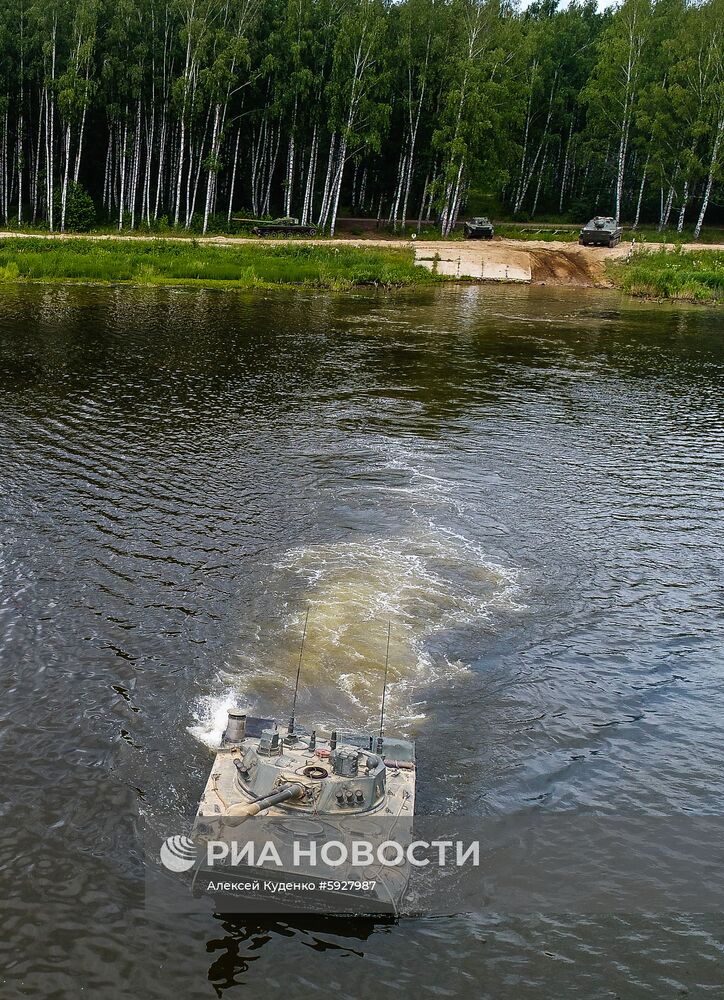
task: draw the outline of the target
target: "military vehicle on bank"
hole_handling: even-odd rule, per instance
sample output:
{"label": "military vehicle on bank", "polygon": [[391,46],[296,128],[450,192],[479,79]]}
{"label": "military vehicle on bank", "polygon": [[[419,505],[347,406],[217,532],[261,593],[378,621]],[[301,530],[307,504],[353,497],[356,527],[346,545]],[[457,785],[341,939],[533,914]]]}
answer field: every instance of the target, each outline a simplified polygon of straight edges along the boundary
{"label": "military vehicle on bank", "polygon": [[252,230],[255,235],[265,237],[298,235],[313,236],[317,234],[317,227],[313,225],[301,225],[299,219],[294,217],[282,217],[271,221],[257,224]]}
{"label": "military vehicle on bank", "polygon": [[494,235],[494,228],[489,218],[485,217],[474,217],[464,223],[464,233],[466,238],[471,239],[492,239]]}
{"label": "military vehicle on bank", "polygon": [[620,242],[623,231],[614,217],[597,216],[592,219],[580,230],[579,239],[579,245],[615,247]]}

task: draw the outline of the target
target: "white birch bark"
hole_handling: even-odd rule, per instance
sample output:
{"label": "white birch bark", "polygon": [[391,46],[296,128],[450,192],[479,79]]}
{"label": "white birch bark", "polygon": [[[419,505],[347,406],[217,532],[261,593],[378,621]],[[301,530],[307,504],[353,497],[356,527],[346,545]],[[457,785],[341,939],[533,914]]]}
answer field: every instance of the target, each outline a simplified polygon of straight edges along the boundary
{"label": "white birch bark", "polygon": [[164,108],[161,129],[159,148],[159,152],[156,189],[153,216],[154,222],[157,221],[161,202],[161,195],[163,187],[163,183],[167,138],[167,117],[166,108]]}
{"label": "white birch bark", "polygon": [[547,161],[548,152],[546,148],[538,177],[537,186],[531,213],[531,218],[534,218],[537,211],[537,207],[541,188],[542,181]]}
{"label": "white birch bark", "polygon": [[232,173],[229,198],[227,220],[227,224],[230,229],[231,223],[235,186],[237,170],[239,147],[240,142],[241,128],[238,127],[233,160]]}
{"label": "white birch bark", "polygon": [[[126,171],[127,145],[128,126],[127,119],[124,123],[123,136],[120,153],[120,183],[119,206],[119,221],[118,226],[119,232],[123,227],[125,204]],[[126,117],[128,110],[126,106]]]}
{"label": "white birch bark", "polygon": [[330,194],[330,184],[332,177],[332,170],[335,159],[335,155],[337,136],[336,132],[333,132],[330,141],[327,168],[319,215],[317,225],[321,228],[325,227],[328,214],[328,206]]}
{"label": "white birch bark", "polygon": [[318,135],[318,124],[315,122],[313,130],[305,188],[301,221],[302,225],[306,225],[308,220],[313,214],[313,194],[316,166]]}
{"label": "white birch bark", "polygon": [[65,227],[67,196],[69,175],[71,142],[71,127],[69,123],[65,130],[64,164],[61,197],[61,208],[60,231],[64,233]]}
{"label": "white birch bark", "polygon": [[685,216],[689,195],[689,181],[687,177],[684,183],[681,204],[677,224],[677,231],[680,235],[683,232]]}
{"label": "white birch bark", "polygon": [[709,202],[713,184],[714,174],[718,164],[719,151],[724,133],[724,115],[721,115],[716,126],[709,168],[705,190],[700,211],[694,231],[694,239],[698,240],[700,236]]}
{"label": "white birch bark", "polygon": [[111,151],[113,128],[112,122],[109,127],[109,134],[105,162],[104,176],[103,197],[103,207],[105,211],[110,211],[110,179],[111,157]]}
{"label": "white birch bark", "polygon": [[[202,231],[204,235],[207,231],[209,217],[211,210],[211,206],[213,198],[213,188],[216,181],[216,165],[212,163],[207,173],[207,182]],[[219,103],[215,105],[214,121],[212,129],[211,156],[214,157],[218,156],[218,142],[221,111]]]}
{"label": "white birch bark", "polygon": [[87,104],[84,103],[79,131],[79,135],[78,146],[76,154],[73,178],[74,182],[78,183],[80,170],[86,124]]}
{"label": "white birch bark", "polygon": [[38,125],[37,140],[34,161],[32,188],[32,222],[35,224],[37,217],[39,189],[40,154],[42,141],[44,116],[45,114],[45,99],[48,93],[43,89],[39,104]]}

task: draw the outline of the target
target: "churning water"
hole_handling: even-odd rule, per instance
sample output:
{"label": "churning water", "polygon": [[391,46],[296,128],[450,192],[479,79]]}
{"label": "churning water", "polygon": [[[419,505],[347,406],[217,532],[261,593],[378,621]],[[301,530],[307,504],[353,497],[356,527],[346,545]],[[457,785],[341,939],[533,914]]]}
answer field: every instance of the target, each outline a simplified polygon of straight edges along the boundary
{"label": "churning water", "polygon": [[306,609],[309,622],[297,713],[299,721],[366,725],[378,718],[388,622],[392,631],[388,723],[418,741],[418,810],[469,815],[580,808],[659,815],[721,812],[724,798],[720,540],[724,494],[724,352],[715,312],[626,302],[613,293],[485,287],[396,294],[246,296],[205,291],[10,287],[0,288],[0,650],[4,683],[0,711],[3,782],[0,853],[3,880],[1,996],[203,997],[238,993],[335,996],[636,997],[714,996],[722,983],[722,919],[711,916],[510,917],[453,915],[379,927],[182,917],[162,926],[143,912],[144,864],[136,817],[192,816],[230,703],[287,719]]}

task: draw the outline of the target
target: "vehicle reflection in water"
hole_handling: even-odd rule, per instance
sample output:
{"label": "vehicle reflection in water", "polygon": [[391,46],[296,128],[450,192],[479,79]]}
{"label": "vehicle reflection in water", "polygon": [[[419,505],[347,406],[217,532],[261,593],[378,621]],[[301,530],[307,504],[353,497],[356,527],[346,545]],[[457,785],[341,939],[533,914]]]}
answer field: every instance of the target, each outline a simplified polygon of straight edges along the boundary
{"label": "vehicle reflection in water", "polygon": [[364,944],[378,927],[389,926],[394,920],[375,920],[365,919],[301,916],[295,918],[250,920],[237,914],[227,915],[216,914],[223,936],[207,941],[207,951],[218,954],[208,969],[208,977],[219,995],[233,986],[242,984],[246,973],[252,963],[258,960],[261,950],[275,938],[300,937],[307,947],[320,954],[329,951],[339,952],[341,957],[348,956],[364,957]]}

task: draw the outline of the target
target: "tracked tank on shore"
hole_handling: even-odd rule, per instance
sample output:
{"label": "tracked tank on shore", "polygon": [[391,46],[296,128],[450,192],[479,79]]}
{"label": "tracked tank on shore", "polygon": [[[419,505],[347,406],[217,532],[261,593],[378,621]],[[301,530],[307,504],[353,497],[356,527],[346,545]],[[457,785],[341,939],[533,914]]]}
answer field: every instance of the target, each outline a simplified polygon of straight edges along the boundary
{"label": "tracked tank on shore", "polygon": [[[228,722],[197,811],[191,834],[201,860],[195,876],[198,891],[224,899],[247,912],[308,912],[373,916],[398,914],[409,879],[408,866],[385,867],[373,847],[393,839],[405,845],[410,839],[415,800],[415,747],[407,740],[357,731],[296,728],[293,720],[283,733],[274,720],[249,716],[242,710],[230,710]],[[352,862],[351,842],[373,844],[359,864]],[[217,846],[241,840],[247,846],[241,858]],[[213,865],[209,864],[209,846],[215,855]],[[338,859],[345,850],[350,854],[342,863]]]}
{"label": "tracked tank on shore", "polygon": [[620,242],[623,231],[614,217],[597,216],[592,219],[580,230],[579,239],[579,245],[614,247]]}
{"label": "tracked tank on shore", "polygon": [[260,223],[252,228],[252,233],[258,236],[265,237],[301,235],[304,236],[313,236],[317,234],[317,227],[313,225],[302,225],[297,217],[283,217],[268,222]]}

